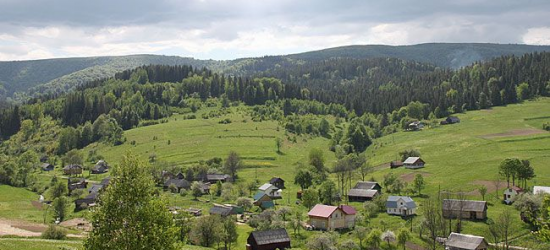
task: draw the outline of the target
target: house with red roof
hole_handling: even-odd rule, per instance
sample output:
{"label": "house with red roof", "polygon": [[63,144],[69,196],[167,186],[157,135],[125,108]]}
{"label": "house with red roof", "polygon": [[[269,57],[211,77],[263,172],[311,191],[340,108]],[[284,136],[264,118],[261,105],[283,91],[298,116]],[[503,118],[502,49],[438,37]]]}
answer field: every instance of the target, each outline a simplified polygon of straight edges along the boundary
{"label": "house with red roof", "polygon": [[346,228],[353,228],[355,224],[356,211],[353,207],[345,205],[337,206],[330,206],[328,205],[318,204],[308,212],[309,224],[316,229],[323,230],[334,230]]}

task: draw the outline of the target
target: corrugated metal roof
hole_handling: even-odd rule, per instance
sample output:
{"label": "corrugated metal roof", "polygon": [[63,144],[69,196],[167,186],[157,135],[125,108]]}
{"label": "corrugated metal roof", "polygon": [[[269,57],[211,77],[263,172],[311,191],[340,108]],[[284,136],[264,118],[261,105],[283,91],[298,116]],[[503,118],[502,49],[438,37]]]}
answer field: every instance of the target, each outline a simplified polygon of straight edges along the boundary
{"label": "corrugated metal roof", "polygon": [[362,197],[373,198],[378,192],[377,190],[371,189],[350,189],[348,192],[347,196]]}
{"label": "corrugated metal roof", "polygon": [[272,230],[258,231],[251,232],[252,236],[255,240],[258,245],[266,245],[278,243],[290,242],[290,238],[286,230],[284,229],[276,229]]}
{"label": "corrugated metal roof", "polygon": [[397,208],[399,207],[398,202],[401,200],[405,203],[404,206],[409,209],[416,208],[416,204],[412,198],[407,196],[389,196],[386,203],[386,207],[389,208]]}
{"label": "corrugated metal roof", "polygon": [[271,188],[271,187],[275,187],[273,185],[269,183],[267,183],[263,184],[263,185],[259,187],[259,190],[265,191]]}
{"label": "corrugated metal roof", "polygon": [[345,214],[350,215],[355,215],[357,212],[355,208],[351,206],[347,205],[341,205],[339,206],[340,208]]}
{"label": "corrugated metal roof", "polygon": [[409,157],[402,163],[407,164],[413,164],[418,160],[421,158],[419,157]]}
{"label": "corrugated metal roof", "polygon": [[330,206],[321,204],[317,204],[308,212],[308,216],[312,216],[319,217],[327,218],[339,207],[334,206]]}
{"label": "corrugated metal roof", "polygon": [[357,182],[357,183],[354,187],[354,189],[374,189],[378,184],[378,186],[380,185],[376,182],[366,181],[359,181],[361,182]]}
{"label": "corrugated metal roof", "polygon": [[544,186],[534,186],[533,189],[533,193],[536,194],[540,192],[546,193],[550,194],[550,187]]}
{"label": "corrugated metal roof", "polygon": [[482,212],[486,209],[487,205],[488,204],[484,201],[464,200],[449,199],[445,199],[444,201],[443,199],[443,209],[445,210],[460,211],[465,211]]}
{"label": "corrugated metal roof", "polygon": [[447,240],[446,241],[446,246],[468,250],[475,250],[484,242],[484,238],[479,236],[469,235],[465,234],[451,233]]}

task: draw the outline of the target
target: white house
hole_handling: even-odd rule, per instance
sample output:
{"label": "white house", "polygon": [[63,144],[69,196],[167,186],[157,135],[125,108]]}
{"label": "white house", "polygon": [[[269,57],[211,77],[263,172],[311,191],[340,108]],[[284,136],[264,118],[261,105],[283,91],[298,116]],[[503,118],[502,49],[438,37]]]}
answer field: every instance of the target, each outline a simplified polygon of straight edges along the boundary
{"label": "white house", "polygon": [[268,183],[266,183],[259,187],[259,189],[262,193],[263,192],[272,198],[281,198],[282,194],[282,189],[280,189],[273,185]]}
{"label": "white house", "polygon": [[419,157],[408,157],[403,163],[403,166],[404,164],[405,168],[412,169],[423,168],[425,164],[425,162]]}
{"label": "white house", "polygon": [[512,186],[514,187],[507,188],[504,192],[504,200],[506,204],[510,204],[512,203],[515,196],[519,194],[524,192],[523,189],[519,188],[520,187]]}
{"label": "white house", "polygon": [[534,194],[543,193],[550,194],[550,187],[544,186],[534,186],[533,188],[533,192]]}
{"label": "white house", "polygon": [[387,213],[390,214],[404,216],[412,215],[416,213],[416,205],[414,201],[410,197],[406,196],[389,196],[386,203]]}

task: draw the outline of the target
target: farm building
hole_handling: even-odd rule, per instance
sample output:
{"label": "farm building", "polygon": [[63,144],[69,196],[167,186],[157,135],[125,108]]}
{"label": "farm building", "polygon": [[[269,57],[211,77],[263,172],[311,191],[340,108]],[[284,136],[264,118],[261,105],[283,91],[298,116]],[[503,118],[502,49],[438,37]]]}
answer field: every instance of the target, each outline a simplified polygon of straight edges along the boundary
{"label": "farm building", "polygon": [[83,178],[68,178],[68,190],[70,194],[73,190],[80,189],[86,189],[88,184],[88,182]]}
{"label": "farm building", "polygon": [[107,172],[109,167],[107,163],[103,160],[99,160],[92,168],[91,170],[91,174],[102,174]]}
{"label": "farm building", "polygon": [[[354,227],[354,223],[350,222],[355,220],[355,211],[352,207],[346,206],[347,207],[339,206],[340,207],[318,204],[308,212],[309,222],[310,225],[317,229],[324,230],[333,230]],[[348,219],[345,218],[348,217]]]}
{"label": "farm building", "polygon": [[72,165],[68,165],[63,168],[63,171],[65,175],[75,175],[82,174],[83,168],[82,166],[75,164],[70,164]]}
{"label": "farm building", "polygon": [[259,187],[258,190],[268,195],[272,198],[276,199],[281,198],[282,192],[282,190],[272,184],[266,183]]}
{"label": "farm building", "polygon": [[274,177],[268,182],[271,184],[280,189],[285,189],[285,187],[284,182],[285,182],[282,178],[278,177]]}
{"label": "farm building", "polygon": [[260,191],[258,191],[254,196],[254,200],[253,204],[256,206],[260,207],[262,210],[274,207],[274,203],[272,198],[268,195]]}
{"label": "farm building", "polygon": [[369,201],[379,194],[377,190],[371,189],[350,189],[347,194],[348,198],[348,201],[355,201],[360,202]]}
{"label": "farm building", "polygon": [[444,199],[443,202],[443,216],[446,218],[458,218],[460,214],[462,219],[483,220],[487,218],[487,201],[462,200],[450,199]]}
{"label": "farm building", "polygon": [[425,162],[419,157],[408,157],[403,163],[404,167],[410,169],[414,169],[423,168],[425,164]]}
{"label": "farm building", "polygon": [[403,166],[403,162],[399,161],[392,161],[390,164],[390,168],[396,168],[401,167]]}
{"label": "farm building", "polygon": [[41,165],[41,169],[44,171],[50,171],[54,170],[54,166],[51,164],[47,163],[44,163]]}
{"label": "farm building", "polygon": [[524,190],[518,187],[514,186],[509,188],[508,188],[505,190],[503,195],[504,201],[506,204],[510,204],[512,203],[514,198],[519,194],[524,192]]}
{"label": "farm building", "polygon": [[408,127],[408,130],[413,131],[419,130],[423,128],[424,128],[424,123],[419,121],[415,121],[410,123],[409,123],[407,127]]}
{"label": "farm building", "polygon": [[414,215],[416,212],[416,203],[410,197],[406,196],[389,196],[386,202],[387,213],[392,215],[396,215],[405,216]]}
{"label": "farm building", "polygon": [[205,179],[205,183],[206,182],[213,184],[219,182],[217,181],[223,182],[227,182],[231,179],[229,175],[225,174],[207,174]]}
{"label": "farm building", "polygon": [[243,210],[242,208],[234,205],[224,205],[214,204],[214,205],[209,211],[210,214],[213,215],[219,215],[223,217],[226,217],[231,215],[242,214]]}
{"label": "farm building", "polygon": [[247,244],[246,249],[249,250],[274,250],[278,249],[281,250],[291,248],[290,238],[286,230],[282,228],[281,229],[277,229],[261,231],[257,231],[251,232],[247,240]]}
{"label": "farm building", "polygon": [[173,185],[177,188],[177,190],[179,193],[181,189],[188,189],[192,186],[191,185],[187,180],[183,179],[170,179],[166,181],[165,181],[163,186],[165,190],[168,190],[172,184]]}
{"label": "farm building", "polygon": [[450,116],[448,117],[444,120],[439,123],[442,125],[446,125],[460,123],[460,119],[458,117],[454,116]]}
{"label": "farm building", "polygon": [[355,184],[354,189],[358,189],[373,190],[377,190],[381,195],[382,191],[382,188],[377,182],[367,181],[360,181]]}
{"label": "farm building", "polygon": [[550,194],[550,187],[544,186],[534,186],[533,188],[533,192],[534,194],[543,193]]}
{"label": "farm building", "polygon": [[192,215],[196,217],[198,217],[202,215],[202,210],[200,209],[193,208],[189,208],[185,210],[186,213],[187,211],[187,213]]}
{"label": "farm building", "polygon": [[94,192],[89,194],[84,198],[77,199],[74,201],[75,205],[75,211],[79,211],[87,208],[95,206],[95,203],[97,199],[98,193]]}
{"label": "farm building", "polygon": [[489,248],[489,244],[487,242],[483,237],[471,235],[455,233],[451,233],[445,241],[445,249],[448,250],[486,250]]}

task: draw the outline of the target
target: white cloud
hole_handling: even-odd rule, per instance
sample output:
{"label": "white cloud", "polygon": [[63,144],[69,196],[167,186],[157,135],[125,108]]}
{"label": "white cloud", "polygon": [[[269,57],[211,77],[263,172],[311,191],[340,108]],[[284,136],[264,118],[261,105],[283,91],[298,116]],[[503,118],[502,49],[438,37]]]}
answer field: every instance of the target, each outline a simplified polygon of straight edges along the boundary
{"label": "white cloud", "polygon": [[526,34],[523,35],[523,42],[528,44],[541,45],[546,45],[550,44],[550,27],[540,27],[538,28],[531,28],[527,30]]}

